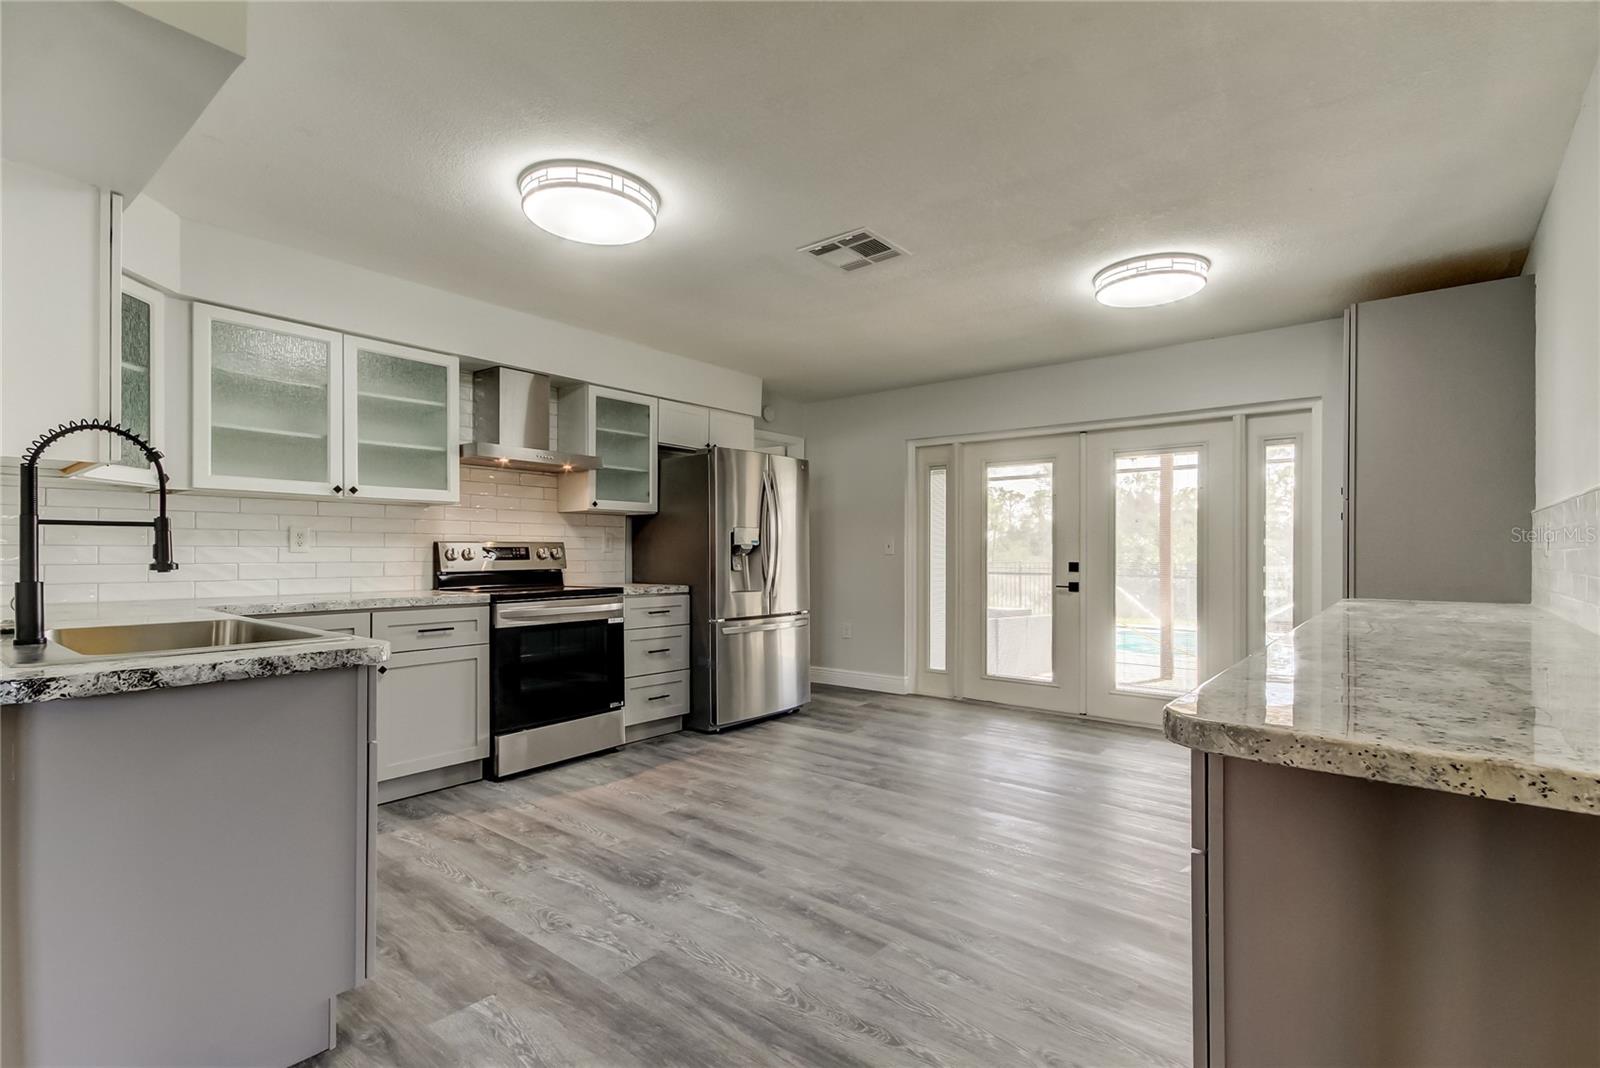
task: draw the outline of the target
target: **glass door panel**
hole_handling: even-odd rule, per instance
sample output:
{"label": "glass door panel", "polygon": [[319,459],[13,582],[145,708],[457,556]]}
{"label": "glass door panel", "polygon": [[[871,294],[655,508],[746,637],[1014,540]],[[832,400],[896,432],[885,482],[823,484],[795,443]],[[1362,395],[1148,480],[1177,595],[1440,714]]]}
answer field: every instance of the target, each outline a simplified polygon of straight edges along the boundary
{"label": "glass door panel", "polygon": [[341,361],[339,335],[319,329],[197,304],[194,308],[196,327],[196,386],[201,395],[197,415],[204,438],[196,473],[197,485],[326,493],[342,481],[342,449],[335,434],[341,408]]}
{"label": "glass door panel", "polygon": [[1015,462],[991,462],[985,465],[986,638],[985,643],[985,674],[995,678],[1050,682],[1054,680],[1053,619],[1053,574],[1055,474],[1051,460]]}
{"label": "glass door panel", "polygon": [[924,446],[916,449],[918,536],[918,643],[915,692],[932,696],[950,697],[955,695],[956,579],[955,536],[958,519],[955,445]]}
{"label": "glass door panel", "polygon": [[1195,686],[1198,660],[1199,451],[1164,450],[1120,455],[1115,458],[1114,585],[1116,623],[1115,648],[1115,683],[1118,690],[1179,696]]}
{"label": "glass door panel", "polygon": [[[144,287],[135,287],[124,280],[121,302],[121,344],[117,422],[161,448],[162,444],[154,442],[152,417],[153,377],[155,366],[152,349],[157,342],[155,319],[159,296],[140,292]],[[136,468],[148,467],[148,463],[141,449],[124,439],[116,438],[117,463]]]}
{"label": "glass door panel", "polygon": [[1088,714],[1157,726],[1163,705],[1238,659],[1235,464],[1234,424],[1228,421],[1089,433],[1086,460],[1084,589],[1087,633]]}
{"label": "glass door panel", "polygon": [[611,396],[597,394],[594,401],[595,452],[603,464],[596,474],[596,496],[599,500],[647,505],[651,500],[651,472],[653,447],[651,437],[651,410],[649,404]]}
{"label": "glass door panel", "polygon": [[347,336],[345,340],[347,378],[355,382],[354,417],[348,421],[346,476],[360,494],[395,499],[454,500],[457,481],[459,409],[457,361],[452,357]]}
{"label": "glass door panel", "polygon": [[1073,434],[978,443],[962,446],[963,468],[960,622],[963,666],[961,696],[1063,712],[1081,711],[1082,679],[1079,671],[1081,622],[1078,593],[1069,585],[1077,581],[1080,538],[1078,522],[1080,436]]}

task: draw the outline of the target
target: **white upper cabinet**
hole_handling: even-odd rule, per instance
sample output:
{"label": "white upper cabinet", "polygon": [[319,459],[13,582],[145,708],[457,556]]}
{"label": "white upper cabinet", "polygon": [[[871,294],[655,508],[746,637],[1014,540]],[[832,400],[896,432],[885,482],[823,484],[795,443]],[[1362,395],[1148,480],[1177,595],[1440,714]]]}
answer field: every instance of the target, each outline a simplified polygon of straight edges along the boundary
{"label": "white upper cabinet", "polygon": [[357,339],[309,326],[196,303],[193,312],[194,430],[193,483],[196,488],[341,498],[353,494],[384,500],[444,501],[457,499],[455,437],[458,425],[455,358]]}
{"label": "white upper cabinet", "polygon": [[596,470],[559,475],[558,507],[561,511],[624,514],[654,513],[656,508],[657,399],[591,385],[581,385],[563,392],[558,403],[557,432],[561,451],[598,455],[602,465]]}
{"label": "white upper cabinet", "polygon": [[709,427],[710,410],[706,407],[664,399],[659,401],[659,431],[658,436],[660,444],[692,449],[704,448],[711,441]]}
{"label": "white upper cabinet", "polygon": [[708,414],[708,440],[711,445],[722,447],[750,450],[755,448],[753,417],[711,408]]}
{"label": "white upper cabinet", "polygon": [[198,488],[335,496],[343,494],[343,460],[340,430],[344,414],[342,337],[336,333],[304,325],[196,303],[193,307],[194,428],[193,485]]}
{"label": "white upper cabinet", "polygon": [[693,449],[717,446],[744,449],[754,449],[754,419],[750,416],[664,399],[659,402],[659,440],[661,444]]}
{"label": "white upper cabinet", "polygon": [[344,375],[347,386],[344,451],[345,492],[367,498],[442,502],[457,500],[459,487],[458,438],[459,423],[458,366],[457,358],[347,335],[344,339]]}

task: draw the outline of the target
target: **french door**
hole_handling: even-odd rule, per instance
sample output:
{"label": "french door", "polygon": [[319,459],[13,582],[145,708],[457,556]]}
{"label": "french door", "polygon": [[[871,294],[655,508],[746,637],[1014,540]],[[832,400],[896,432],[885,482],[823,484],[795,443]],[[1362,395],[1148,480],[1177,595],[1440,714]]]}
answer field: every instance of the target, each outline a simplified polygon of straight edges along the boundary
{"label": "french door", "polygon": [[1238,607],[1238,522],[1236,432],[1232,419],[1178,425],[1094,432],[1086,435],[1084,580],[1085,647],[1089,715],[1157,726],[1163,706],[1242,656]]}
{"label": "french door", "polygon": [[960,448],[958,622],[961,696],[1069,714],[1082,713],[1081,639],[1081,596],[1074,588],[1079,576],[1080,434],[1069,434],[977,443]]}

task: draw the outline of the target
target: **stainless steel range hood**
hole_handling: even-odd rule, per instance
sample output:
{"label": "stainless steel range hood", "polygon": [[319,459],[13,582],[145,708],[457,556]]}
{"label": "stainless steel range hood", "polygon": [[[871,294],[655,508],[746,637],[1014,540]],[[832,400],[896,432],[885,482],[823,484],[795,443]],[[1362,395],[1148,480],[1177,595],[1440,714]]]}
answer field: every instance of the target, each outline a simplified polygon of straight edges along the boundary
{"label": "stainless steel range hood", "polygon": [[599,457],[550,450],[550,380],[547,376],[505,367],[482,369],[473,375],[473,441],[460,447],[462,464],[551,473],[588,470],[600,467]]}

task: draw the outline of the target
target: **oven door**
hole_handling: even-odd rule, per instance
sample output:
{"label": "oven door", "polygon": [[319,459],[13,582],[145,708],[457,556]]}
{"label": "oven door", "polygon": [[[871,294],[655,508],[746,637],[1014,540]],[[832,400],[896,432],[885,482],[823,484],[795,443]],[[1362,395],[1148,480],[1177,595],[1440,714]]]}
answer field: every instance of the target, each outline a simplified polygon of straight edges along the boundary
{"label": "oven door", "polygon": [[619,596],[505,603],[494,606],[491,652],[491,731],[497,735],[573,720],[624,706],[623,603]]}

